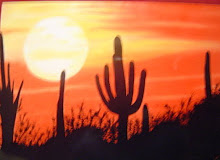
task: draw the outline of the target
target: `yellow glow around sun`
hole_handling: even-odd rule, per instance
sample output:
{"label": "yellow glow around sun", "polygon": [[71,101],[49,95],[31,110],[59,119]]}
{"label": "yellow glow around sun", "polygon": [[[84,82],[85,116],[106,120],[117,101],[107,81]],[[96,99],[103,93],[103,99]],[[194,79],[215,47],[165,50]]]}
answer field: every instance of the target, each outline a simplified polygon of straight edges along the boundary
{"label": "yellow glow around sun", "polygon": [[28,34],[24,44],[24,54],[25,60],[29,69],[33,74],[39,78],[46,80],[52,81],[56,81],[60,79],[60,75],[63,70],[67,71],[66,72],[66,77],[69,78],[73,76],[78,72],[79,72],[83,65],[86,59],[88,50],[88,42],[83,31],[81,27],[72,20],[66,17],[54,17],[50,18],[44,19],[37,23]]}

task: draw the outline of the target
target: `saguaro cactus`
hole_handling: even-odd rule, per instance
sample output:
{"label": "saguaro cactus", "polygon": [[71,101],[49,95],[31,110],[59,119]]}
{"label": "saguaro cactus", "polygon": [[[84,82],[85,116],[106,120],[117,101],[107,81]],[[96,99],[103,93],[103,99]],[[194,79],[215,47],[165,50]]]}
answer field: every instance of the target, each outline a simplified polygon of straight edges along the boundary
{"label": "saguaro cactus", "polygon": [[59,98],[57,106],[57,139],[59,140],[63,140],[65,136],[64,121],[63,108],[64,96],[65,80],[65,72],[64,70],[61,74],[60,83],[60,89]]}
{"label": "saguaro cactus", "polygon": [[149,115],[147,105],[145,104],[143,108],[143,113],[142,128],[142,133],[145,134],[149,133]]}
{"label": "saguaro cactus", "polygon": [[109,97],[109,99],[107,99],[104,95],[100,84],[99,77],[100,76],[96,75],[96,82],[99,93],[104,103],[108,108],[111,111],[117,114],[118,114],[118,120],[119,124],[118,129],[118,142],[121,143],[125,142],[127,139],[127,130],[128,116],[136,112],[140,108],[143,98],[145,86],[146,71],[142,70],[141,74],[138,97],[135,102],[132,104],[133,95],[134,83],[134,63],[130,61],[129,82],[129,88],[127,92],[126,91],[126,87],[124,71],[123,65],[122,54],[122,49],[121,42],[119,37],[116,37],[114,42],[115,48],[115,53],[113,56],[113,60],[115,79],[115,84],[116,96],[113,96],[109,80],[109,69],[108,65],[105,66],[104,73],[105,76],[104,81],[107,93]]}
{"label": "saguaro cactus", "polygon": [[2,122],[2,150],[7,151],[10,149],[10,146],[13,142],[13,137],[14,127],[16,116],[17,111],[20,106],[21,103],[19,102],[20,94],[23,84],[23,80],[22,83],[20,85],[17,95],[14,101],[14,81],[12,85],[11,86],[10,77],[10,66],[8,63],[8,68],[7,72],[8,76],[7,82],[6,83],[5,65],[4,58],[3,39],[1,33],[0,36],[0,54],[1,78],[1,82],[2,84],[0,90],[0,111]]}
{"label": "saguaro cactus", "polygon": [[210,55],[208,51],[206,54],[205,69],[205,88],[206,96],[207,98],[211,98],[211,87],[210,72]]}

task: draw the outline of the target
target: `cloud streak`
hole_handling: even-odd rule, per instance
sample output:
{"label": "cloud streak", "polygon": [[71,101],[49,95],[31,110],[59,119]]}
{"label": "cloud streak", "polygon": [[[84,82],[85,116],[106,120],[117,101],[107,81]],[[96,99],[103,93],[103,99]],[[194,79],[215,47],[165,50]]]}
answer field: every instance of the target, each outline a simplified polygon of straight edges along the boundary
{"label": "cloud streak", "polygon": [[170,95],[162,95],[148,96],[150,97],[146,99],[149,101],[154,101],[169,100],[176,100],[184,98],[188,98],[192,96],[192,94],[172,94]]}
{"label": "cloud streak", "polygon": [[[58,92],[59,90],[59,86],[57,87],[49,87],[34,89],[23,89],[21,93],[23,95],[28,95],[39,94],[43,93]],[[88,89],[92,87],[89,85],[69,85],[65,87],[65,91],[71,90],[74,89]]]}
{"label": "cloud streak", "polygon": [[[199,79],[203,79],[204,77],[204,75],[202,74],[198,75],[184,75],[176,76],[160,77],[149,77],[149,80],[148,78],[147,82],[152,83],[165,82],[163,81],[170,82],[177,81],[188,80]],[[210,77],[213,78],[220,78],[220,74],[214,74]]]}

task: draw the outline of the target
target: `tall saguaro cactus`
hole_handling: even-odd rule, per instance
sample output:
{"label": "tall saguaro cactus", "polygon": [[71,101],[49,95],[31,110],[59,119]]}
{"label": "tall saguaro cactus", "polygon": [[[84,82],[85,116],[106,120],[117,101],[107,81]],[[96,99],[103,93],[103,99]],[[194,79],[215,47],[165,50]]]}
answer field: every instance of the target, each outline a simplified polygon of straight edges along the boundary
{"label": "tall saguaro cactus", "polygon": [[206,96],[207,98],[211,98],[211,87],[210,72],[210,55],[208,51],[206,54],[205,69],[205,88]]}
{"label": "tall saguaro cactus", "polygon": [[59,98],[57,106],[57,139],[59,140],[63,140],[65,136],[64,120],[63,110],[64,96],[65,80],[65,72],[64,70],[61,74],[60,83],[60,89]]}
{"label": "tall saguaro cactus", "polygon": [[148,108],[146,104],[145,104],[143,108],[143,113],[142,128],[142,133],[145,134],[149,133],[149,117]]}
{"label": "tall saguaro cactus", "polygon": [[0,54],[1,78],[0,97],[0,111],[2,122],[2,150],[7,151],[9,150],[11,145],[13,142],[13,135],[15,122],[16,116],[17,111],[20,106],[20,102],[19,101],[21,91],[23,84],[23,80],[22,83],[20,85],[17,95],[14,100],[14,81],[12,85],[11,86],[10,75],[10,66],[8,63],[8,69],[7,71],[8,77],[6,81],[5,65],[4,58],[3,39],[1,33],[0,36]]}
{"label": "tall saguaro cactus", "polygon": [[127,130],[128,116],[136,112],[140,108],[143,98],[145,86],[146,71],[142,69],[141,75],[138,96],[135,102],[132,104],[134,85],[134,63],[130,61],[129,80],[129,87],[128,91],[126,91],[126,87],[124,71],[123,65],[121,41],[119,37],[116,37],[114,41],[115,50],[115,54],[113,56],[113,60],[115,79],[115,86],[116,94],[117,95],[113,96],[109,80],[109,69],[108,65],[105,66],[104,73],[104,77],[105,75],[104,81],[107,93],[109,97],[109,99],[107,99],[104,95],[100,84],[99,77],[100,76],[96,75],[96,82],[99,93],[104,103],[108,108],[111,111],[119,115],[118,120],[119,124],[118,129],[118,142],[121,143],[125,142],[127,139]]}

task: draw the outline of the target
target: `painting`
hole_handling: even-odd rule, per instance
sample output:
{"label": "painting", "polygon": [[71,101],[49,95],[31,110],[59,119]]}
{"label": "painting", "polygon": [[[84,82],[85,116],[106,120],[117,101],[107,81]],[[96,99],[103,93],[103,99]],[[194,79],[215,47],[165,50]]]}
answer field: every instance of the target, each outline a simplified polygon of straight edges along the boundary
{"label": "painting", "polygon": [[4,1],[1,5],[0,64],[0,113],[1,117],[0,138],[0,159],[17,159],[46,160],[50,159],[77,160],[135,160],[220,160],[220,31],[220,6],[217,1],[161,1]]}

